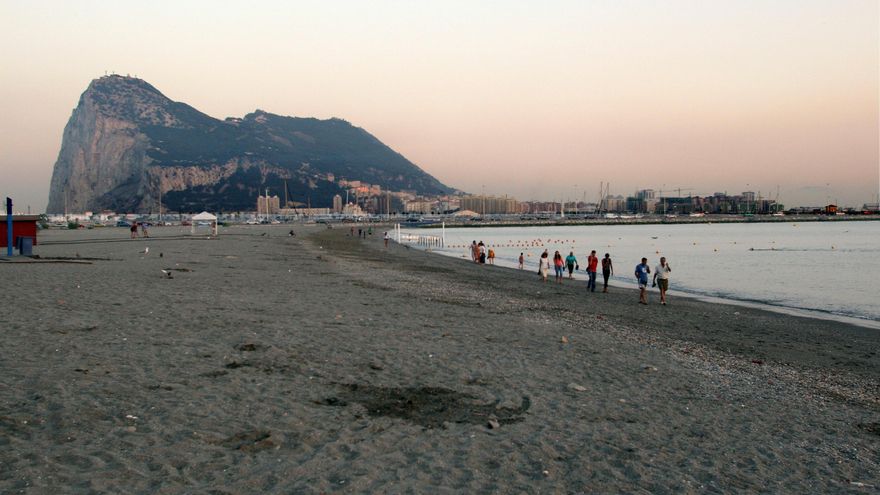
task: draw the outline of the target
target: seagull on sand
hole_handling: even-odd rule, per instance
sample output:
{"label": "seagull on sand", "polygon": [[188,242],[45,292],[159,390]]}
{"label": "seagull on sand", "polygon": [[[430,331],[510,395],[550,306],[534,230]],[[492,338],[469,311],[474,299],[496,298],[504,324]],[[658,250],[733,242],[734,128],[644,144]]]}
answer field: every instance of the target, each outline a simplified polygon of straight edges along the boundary
{"label": "seagull on sand", "polygon": [[145,255],[149,253],[149,247],[145,247],[145,250],[140,252],[140,254],[145,254]]}
{"label": "seagull on sand", "polygon": [[162,268],[162,272],[165,276],[165,278],[170,279],[172,279],[173,278],[172,273],[173,272],[163,269]]}

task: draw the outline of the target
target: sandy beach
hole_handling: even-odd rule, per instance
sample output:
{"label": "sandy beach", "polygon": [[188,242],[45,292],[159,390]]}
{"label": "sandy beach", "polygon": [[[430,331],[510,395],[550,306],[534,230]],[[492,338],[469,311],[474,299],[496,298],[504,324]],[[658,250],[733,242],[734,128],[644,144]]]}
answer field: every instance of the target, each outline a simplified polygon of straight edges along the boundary
{"label": "sandy beach", "polygon": [[6,301],[0,319],[3,340],[0,362],[0,493],[841,493],[880,492],[880,331],[832,321],[796,317],[738,306],[672,298],[669,306],[638,305],[635,291],[615,287],[610,294],[586,293],[584,283],[542,284],[534,272],[478,265],[394,245],[384,249],[379,226],[366,241],[348,236],[348,228],[301,227],[280,226],[226,227],[218,238],[190,237],[184,228],[154,228],[149,239],[129,240],[127,228],[41,232],[36,262],[0,261]]}

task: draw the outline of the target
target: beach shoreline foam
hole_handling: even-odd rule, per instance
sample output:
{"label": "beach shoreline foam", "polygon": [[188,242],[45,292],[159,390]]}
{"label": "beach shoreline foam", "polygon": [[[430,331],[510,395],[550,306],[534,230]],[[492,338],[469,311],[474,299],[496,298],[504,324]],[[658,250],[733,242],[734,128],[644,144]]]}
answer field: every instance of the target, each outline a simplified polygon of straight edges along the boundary
{"label": "beach shoreline foam", "polygon": [[366,241],[347,236],[348,228],[300,227],[255,227],[229,227],[216,239],[178,237],[176,229],[153,229],[154,238],[115,242],[128,231],[41,232],[41,257],[93,258],[92,264],[0,264],[8,290],[0,399],[0,491],[40,493],[74,491],[146,493],[190,491],[228,493],[416,492],[685,493],[756,491],[784,493],[870,491],[880,486],[880,337],[874,329],[690,299],[674,299],[669,306],[638,306],[634,291],[616,287],[610,294],[584,294],[582,284],[542,284],[533,273],[483,266],[395,245],[383,249],[379,227]]}

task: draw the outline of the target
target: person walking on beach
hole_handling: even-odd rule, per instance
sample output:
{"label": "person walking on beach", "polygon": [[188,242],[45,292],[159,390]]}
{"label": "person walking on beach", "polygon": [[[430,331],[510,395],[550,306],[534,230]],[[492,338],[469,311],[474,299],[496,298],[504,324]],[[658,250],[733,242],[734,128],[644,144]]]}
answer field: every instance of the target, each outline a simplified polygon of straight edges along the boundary
{"label": "person walking on beach", "polygon": [[608,285],[609,277],[613,275],[613,267],[611,258],[609,253],[605,253],[605,255],[602,261],[602,270],[604,281],[603,292],[608,293]]}
{"label": "person walking on beach", "polygon": [[388,231],[384,232],[384,247],[387,248],[389,243],[390,238],[388,232],[386,232]]}
{"label": "person walking on beach", "polygon": [[521,252],[518,259],[519,265],[519,269],[522,270],[524,269],[524,254]]}
{"label": "person walking on beach", "polygon": [[547,280],[548,274],[550,266],[550,260],[548,256],[548,252],[545,250],[542,254],[539,260],[539,268],[538,272],[544,282],[548,281]]}
{"label": "person walking on beach", "polygon": [[472,260],[475,264],[479,262],[479,249],[476,240],[472,240],[471,251],[471,256]]}
{"label": "person walking on beach", "polygon": [[556,282],[561,284],[563,280],[564,275],[564,262],[560,252],[556,250],[553,258],[553,262],[555,273],[555,278]]}
{"label": "person walking on beach", "polygon": [[488,262],[490,265],[494,265],[495,254],[494,250],[490,248],[488,251]]}
{"label": "person walking on beach", "polygon": [[569,275],[569,279],[573,279],[573,271],[578,268],[577,264],[577,260],[572,250],[569,255],[565,258],[565,262]]}
{"label": "person walking on beach", "polygon": [[148,230],[148,226],[147,222],[141,222],[141,226],[142,234],[143,237],[147,238],[149,237]]}
{"label": "person walking on beach", "polygon": [[587,287],[591,292],[595,292],[596,284],[596,279],[598,264],[598,259],[596,255],[596,251],[593,249],[588,257],[588,261],[587,272],[589,278]]}
{"label": "person walking on beach", "polygon": [[480,264],[485,264],[486,262],[486,249],[485,245],[482,240],[478,244],[478,259]]}
{"label": "person walking on beach", "polygon": [[661,305],[666,305],[666,293],[668,289],[669,274],[671,269],[667,262],[665,257],[661,257],[659,265],[656,266],[652,285],[659,285],[660,299]]}
{"label": "person walking on beach", "polygon": [[640,296],[639,303],[647,305],[648,304],[647,293],[647,287],[649,279],[650,269],[647,263],[647,258],[642,258],[641,263],[636,266],[635,271],[635,276],[637,279],[640,291]]}
{"label": "person walking on beach", "polygon": [[138,237],[137,230],[138,232],[138,226],[137,222],[132,222],[132,223],[130,227],[130,239],[134,239]]}

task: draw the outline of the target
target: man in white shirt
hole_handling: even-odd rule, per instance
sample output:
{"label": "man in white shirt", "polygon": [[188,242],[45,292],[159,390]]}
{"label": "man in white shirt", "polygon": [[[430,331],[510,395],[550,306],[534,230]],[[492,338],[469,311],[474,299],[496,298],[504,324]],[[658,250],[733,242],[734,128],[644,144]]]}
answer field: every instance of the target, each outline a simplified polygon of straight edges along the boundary
{"label": "man in white shirt", "polygon": [[659,285],[660,299],[662,305],[666,305],[666,293],[668,289],[669,273],[671,272],[671,268],[667,262],[665,257],[661,257],[659,265],[655,266],[655,271],[653,285]]}

